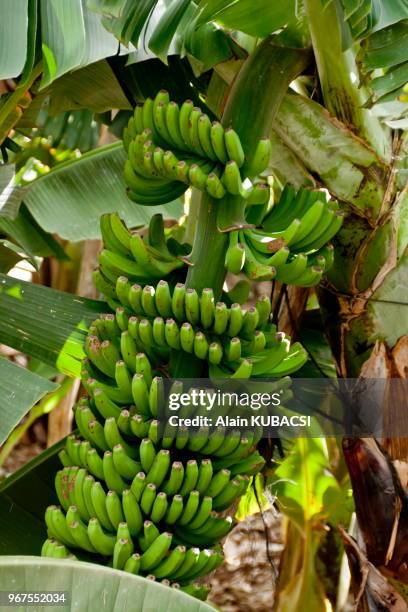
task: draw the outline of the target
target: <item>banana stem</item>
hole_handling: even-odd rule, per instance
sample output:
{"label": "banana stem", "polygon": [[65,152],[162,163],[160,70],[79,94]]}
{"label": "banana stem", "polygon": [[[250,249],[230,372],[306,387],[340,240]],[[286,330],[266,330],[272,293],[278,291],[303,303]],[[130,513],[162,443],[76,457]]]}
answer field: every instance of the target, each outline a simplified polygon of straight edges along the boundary
{"label": "banana stem", "polygon": [[370,144],[382,159],[389,160],[391,154],[390,141],[387,129],[384,129],[379,120],[368,109],[364,108],[368,95],[358,78],[359,73],[353,48],[343,49],[342,23],[345,19],[339,2],[330,2],[324,6],[321,0],[306,0],[305,7],[324,100],[326,106],[330,113],[349,126]]}
{"label": "banana stem", "polygon": [[188,207],[188,211],[186,214],[186,220],[184,237],[184,241],[190,244],[194,244],[194,238],[196,231],[198,218],[198,214],[201,197],[201,192],[194,188],[192,188]]}
{"label": "banana stem", "polygon": [[[260,138],[269,137],[274,117],[291,81],[304,69],[309,59],[309,52],[303,49],[285,49],[275,46],[273,37],[267,37],[255,50],[244,63],[230,91],[221,123],[226,127],[232,127],[239,134],[246,156],[245,169],[251,176],[251,166],[256,146]],[[239,215],[244,212],[242,204],[237,197],[235,203],[228,197],[216,201],[206,193],[202,193],[200,201],[197,226],[193,249],[190,258],[193,265],[189,268],[185,285],[200,292],[207,287],[212,287],[216,301],[220,298],[226,273],[225,266],[225,258],[228,245],[228,234],[219,231],[217,221],[222,216],[224,220],[230,218],[235,224],[234,213],[239,222]],[[199,376],[202,369],[202,362],[195,363],[191,356],[180,353],[172,369],[175,377],[190,375]],[[228,228],[228,222],[221,225]]]}
{"label": "banana stem", "polygon": [[189,269],[186,281],[186,286],[196,289],[198,292],[207,287],[212,287],[214,294],[216,300],[220,298],[226,273],[224,262],[228,242],[227,235],[218,231],[217,224],[217,202],[207,194],[203,193],[200,200],[196,233],[192,257],[193,264]]}

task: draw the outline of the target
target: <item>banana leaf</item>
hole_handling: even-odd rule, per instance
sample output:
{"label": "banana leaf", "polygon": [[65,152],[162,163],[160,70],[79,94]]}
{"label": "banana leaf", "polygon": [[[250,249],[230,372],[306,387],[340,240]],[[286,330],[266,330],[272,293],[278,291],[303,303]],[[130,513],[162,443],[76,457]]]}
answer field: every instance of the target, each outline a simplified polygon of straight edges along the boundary
{"label": "banana leaf", "polygon": [[14,164],[4,164],[0,166],[0,216],[12,219],[16,217],[22,200],[26,191],[26,188],[14,185],[15,169]]}
{"label": "banana leaf", "polygon": [[48,393],[57,388],[58,385],[26,369],[19,366],[4,358],[0,358],[0,447],[6,439],[10,433],[27,412],[31,409],[34,404]]}
{"label": "banana leaf", "polygon": [[66,260],[68,258],[59,242],[50,234],[45,232],[38,224],[27,209],[24,203],[20,208],[16,218],[13,220],[0,216],[0,232],[5,234],[8,239],[8,248],[15,248],[10,245],[16,245],[15,251],[21,254],[20,259],[27,258],[34,267],[38,269],[38,260],[35,258],[42,257],[53,256],[60,260]]}
{"label": "banana leaf", "polygon": [[107,61],[99,61],[64,75],[52,83],[44,92],[50,95],[50,103],[49,110],[51,115],[70,110],[86,109],[95,113],[101,113],[115,109],[131,109],[131,105]]}
{"label": "banana leaf", "polygon": [[99,60],[116,54],[118,50],[118,42],[102,25],[100,15],[90,12],[82,0],[74,0],[62,3],[58,0],[42,0],[41,5],[41,25],[44,72],[40,88],[44,88],[57,78],[70,71],[95,62]]}
{"label": "banana leaf", "polygon": [[[130,610],[134,612],[164,612],[168,611],[189,612],[210,612],[214,608],[184,593],[178,589],[170,588],[142,577],[97,565],[69,560],[40,558],[36,557],[6,557],[0,557],[0,591],[33,591],[37,592],[62,591],[66,592],[68,605],[63,606],[63,610],[97,610],[101,612],[124,612]],[[0,604],[6,604],[8,599],[2,599]]]}
{"label": "banana leaf", "polygon": [[109,308],[104,302],[88,299],[19,280],[0,274],[0,342],[39,359],[50,366],[55,366],[62,372],[70,376],[79,376],[81,360],[84,356],[83,345],[88,325],[102,312],[108,312]]}
{"label": "banana leaf", "polygon": [[113,4],[112,2],[105,3],[105,0],[88,0],[88,4],[89,9],[102,15],[102,22],[106,29],[111,32],[125,45],[132,43],[136,47],[138,46],[139,38],[159,0],[146,0],[136,3],[131,0],[119,0]]}
{"label": "banana leaf", "polygon": [[22,72],[26,60],[27,44],[28,0],[21,0],[17,3],[13,0],[3,0],[0,5],[0,80],[11,78],[16,76]]}
{"label": "banana leaf", "polygon": [[24,199],[25,203],[33,216],[43,229],[71,241],[100,238],[99,217],[106,212],[117,212],[130,227],[147,224],[153,214],[161,213],[167,218],[178,218],[182,209],[179,199],[162,206],[144,207],[133,203],[126,197],[126,186],[122,175],[126,156],[122,143],[119,142],[90,151],[79,158],[59,165],[49,173],[39,178],[32,183]]}
{"label": "banana leaf", "polygon": [[297,21],[297,5],[295,0],[287,0],[286,2],[274,3],[266,3],[262,0],[241,0],[240,2],[220,0],[207,0],[199,4],[200,15],[197,22],[197,25],[213,20],[218,22],[228,29],[238,30],[255,37],[264,37],[273,32],[280,29],[289,23]]}
{"label": "banana leaf", "polygon": [[285,540],[286,544],[281,563],[282,568],[276,595],[277,609],[286,611],[303,609],[322,610],[327,608],[327,600],[318,570],[316,558],[319,545],[321,543],[327,522],[335,523],[349,520],[349,512],[346,505],[347,486],[340,487],[334,475],[330,473],[326,439],[299,438],[293,441],[290,452],[267,481],[267,485],[276,499],[278,505],[289,519]]}

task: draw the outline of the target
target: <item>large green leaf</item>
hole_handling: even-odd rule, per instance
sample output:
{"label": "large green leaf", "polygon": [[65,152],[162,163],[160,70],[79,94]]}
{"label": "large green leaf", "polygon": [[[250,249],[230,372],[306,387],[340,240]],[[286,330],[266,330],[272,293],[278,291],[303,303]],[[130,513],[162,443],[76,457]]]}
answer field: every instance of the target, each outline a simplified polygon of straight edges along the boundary
{"label": "large green leaf", "polygon": [[366,40],[364,46],[363,63],[366,70],[373,70],[377,68],[385,68],[397,65],[408,59],[408,25],[405,21],[393,25],[388,28],[379,31],[375,33]]}
{"label": "large green leaf", "polygon": [[219,22],[227,28],[239,30],[255,37],[264,37],[285,26],[292,21],[296,21],[297,17],[296,13],[297,3],[293,0],[286,0],[286,2],[269,2],[265,3],[264,0],[241,0],[238,2],[235,0],[206,0],[199,5],[200,16],[197,23],[203,23],[214,20]]}
{"label": "large green leaf", "polygon": [[[383,29],[408,17],[408,5],[406,0],[341,0],[343,7],[343,15],[349,26],[351,35],[354,40],[367,37],[372,33]],[[326,1],[325,4],[333,0]]]}
{"label": "large green leaf", "polygon": [[9,557],[0,557],[0,591],[65,591],[69,596],[69,604],[63,606],[63,610],[97,610],[101,612],[123,612],[131,610],[133,612],[175,612],[210,612],[214,608],[180,591],[138,576],[98,565],[69,560],[59,560],[34,557]]}
{"label": "large green leaf", "polygon": [[342,0],[344,12],[344,17],[347,21],[351,35],[343,42],[344,46],[351,47],[357,39],[361,41],[361,46],[358,55],[362,70],[366,75],[365,84],[373,92],[369,104],[381,104],[381,108],[375,108],[375,115],[380,117],[389,127],[403,129],[408,125],[408,105],[401,105],[397,108],[393,105],[387,108],[386,103],[397,100],[402,91],[402,87],[408,79],[407,73],[408,55],[407,49],[408,31],[408,0]]}
{"label": "large green leaf", "polygon": [[89,109],[96,113],[101,113],[115,109],[131,109],[131,106],[107,61],[100,61],[60,77],[46,90],[50,95],[50,113],[55,114],[64,111],[80,109]]}
{"label": "large green leaf", "polygon": [[28,370],[17,365],[4,358],[0,358],[0,446],[14,428],[30,409],[35,404],[46,394],[55,389],[58,385],[33,373]]}
{"label": "large green leaf", "polygon": [[38,266],[34,256],[43,257],[52,256],[61,259],[68,259],[61,245],[55,240],[51,234],[47,234],[38,224],[27,209],[25,205],[22,205],[17,216],[14,220],[0,217],[0,232],[5,234],[18,247],[17,251],[28,257],[35,268]]}
{"label": "large green leaf", "polygon": [[164,12],[149,39],[149,47],[156,55],[166,61],[167,54],[174,36],[186,11],[192,0],[173,0],[168,9]]}
{"label": "large green leaf", "polygon": [[181,211],[181,205],[179,199],[164,206],[144,207],[131,202],[126,195],[126,187],[122,174],[126,157],[122,143],[118,142],[92,151],[75,160],[61,164],[49,173],[34,181],[25,197],[25,202],[37,222],[47,231],[55,233],[68,240],[75,241],[100,237],[99,219],[102,214],[109,212],[117,212],[124,219],[129,227],[148,223],[153,214],[162,212],[165,217],[178,217]]}
{"label": "large green leaf", "polygon": [[62,75],[81,66],[86,66],[104,58],[114,55],[118,52],[118,43],[114,36],[103,27],[100,16],[88,10],[86,6],[85,0],[70,0],[70,2],[60,2],[60,0],[41,0],[42,45],[44,65],[44,73],[41,85],[42,89]]}
{"label": "large green leaf", "polygon": [[4,164],[0,166],[0,216],[9,218],[10,219],[14,219],[17,215],[20,204],[26,191],[26,188],[15,185],[15,168],[14,164]]}
{"label": "large green leaf", "polygon": [[82,0],[83,14],[86,37],[85,38],[85,47],[81,65],[86,66],[105,58],[114,55],[118,52],[118,43],[115,37],[106,30],[102,25],[100,16],[87,9],[85,0]]}
{"label": "large green leaf", "polygon": [[138,45],[139,37],[148,22],[151,14],[159,0],[142,0],[138,2],[134,2],[134,0],[118,0],[115,2],[103,0],[88,0],[87,3],[88,8],[99,13],[103,16],[103,25],[118,38],[124,45],[128,45],[131,41],[136,48]]}
{"label": "large green leaf", "polygon": [[293,520],[301,531],[308,528],[329,516],[334,523],[345,511],[344,504],[344,494],[334,476],[328,471],[329,465],[325,440],[318,438],[297,438],[293,442],[289,455],[284,459],[268,482],[269,487],[282,511]]}
{"label": "large green leaf", "polygon": [[72,0],[68,2],[61,2],[57,0],[41,0],[41,15],[42,45],[44,64],[44,72],[42,82],[42,87],[46,86],[59,76],[81,65],[85,52],[85,27],[81,0]]}
{"label": "large green leaf", "polygon": [[16,77],[22,72],[25,63],[27,50],[28,0],[20,0],[16,3],[15,0],[3,0],[0,4],[0,80]]}
{"label": "large green leaf", "polygon": [[[39,15],[41,23],[37,23],[37,0],[2,0],[0,6],[0,79],[16,77],[24,71],[23,81],[28,77],[34,65],[35,43],[37,37],[42,45],[43,63],[44,72],[41,87],[45,87],[58,77],[68,72],[93,63],[101,59],[115,55],[119,49],[118,40],[102,26],[101,15],[89,10],[86,5],[86,0],[72,0],[68,2],[60,2],[60,0],[40,0],[38,3],[40,7]],[[128,49],[122,48],[121,53],[127,53]]]}
{"label": "large green leaf", "polygon": [[110,311],[104,302],[91,300],[22,281],[0,274],[0,341],[9,346],[15,348],[48,364],[71,376],[78,376],[80,372],[80,361],[84,357],[83,346],[89,324],[102,312]]}

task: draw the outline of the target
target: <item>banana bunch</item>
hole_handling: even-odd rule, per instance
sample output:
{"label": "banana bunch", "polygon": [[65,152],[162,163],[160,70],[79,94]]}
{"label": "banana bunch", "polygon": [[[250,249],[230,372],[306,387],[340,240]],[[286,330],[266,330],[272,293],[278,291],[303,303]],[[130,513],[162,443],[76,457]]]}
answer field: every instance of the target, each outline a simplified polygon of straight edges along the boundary
{"label": "banana bunch", "polygon": [[[160,421],[168,389],[162,375],[168,375],[171,351],[193,354],[203,361],[210,377],[223,378],[276,377],[282,401],[291,397],[289,374],[302,365],[307,357],[299,343],[292,344],[270,321],[271,305],[267,296],[245,311],[239,304],[216,303],[211,288],[198,292],[176,281],[173,274],[183,264],[158,214],[152,218],[147,237],[130,232],[116,215],[107,215],[101,220],[104,245],[95,279],[114,312],[101,315],[90,325],[80,377],[87,394],[75,407],[76,434],[69,436],[59,456],[63,467],[56,475],[55,486],[60,506],[49,506],[45,517],[48,533],[41,554],[56,557],[80,557],[163,582],[204,599],[208,589],[195,580],[215,569],[223,561],[219,542],[233,527],[233,519],[222,515],[246,491],[252,477],[262,469],[264,462],[256,447],[262,435],[262,428],[257,426],[229,431],[222,427],[213,429],[203,426],[194,431],[183,426],[171,427]],[[192,403],[181,408],[180,416],[199,416],[206,408]],[[170,393],[193,393],[178,381],[173,383]],[[228,415],[234,408],[220,406],[216,413]],[[147,283],[161,274],[168,276],[153,285]]]}
{"label": "banana bunch", "polygon": [[110,306],[114,308],[120,304],[115,289],[116,282],[118,277],[125,275],[133,281],[145,284],[152,280],[162,278],[183,267],[185,264],[174,249],[180,246],[171,236],[167,240],[162,215],[155,215],[151,218],[147,234],[144,239],[138,232],[130,232],[118,215],[114,214],[106,214],[101,217],[101,231],[104,243],[104,247],[99,256],[99,269],[93,273],[93,279],[96,286],[105,296]]}
{"label": "banana bunch", "polygon": [[[148,369],[152,377],[149,357],[153,363],[167,362],[171,350],[184,351],[208,362],[210,376],[216,378],[283,377],[303,366],[307,354],[298,342],[292,345],[284,333],[277,333],[276,327],[269,322],[271,307],[270,300],[265,296],[253,306],[244,311],[239,304],[233,304],[229,307],[223,302],[215,303],[213,291],[208,288],[203,290],[200,296],[194,289],[186,289],[182,283],[177,283],[172,292],[166,280],[160,280],[156,287],[132,285],[126,277],[118,277],[116,285],[116,296],[125,305],[116,308],[115,315],[106,315],[93,323],[86,341],[85,350],[89,361],[84,363],[84,377],[93,378],[93,367],[116,380],[117,386],[114,391],[107,389],[107,394],[113,399],[122,397],[126,402],[131,400],[131,383],[127,384],[133,373]],[[120,373],[116,373],[117,361],[123,362]]]}
{"label": "banana bunch", "polygon": [[226,129],[218,122],[214,122],[188,99],[181,106],[170,100],[168,92],[161,89],[154,100],[148,98],[142,106],[137,106],[134,113],[123,133],[123,142],[128,154],[128,159],[125,164],[124,176],[128,189],[129,198],[141,205],[155,205],[164,204],[182,195],[190,185],[218,199],[223,198],[226,193],[243,197],[250,204],[263,204],[269,201],[269,186],[256,178],[267,167],[271,151],[271,143],[268,138],[260,139],[251,166],[252,178],[242,175],[241,169],[245,161],[245,156],[239,136],[233,129]]}
{"label": "banana bunch", "polygon": [[[163,396],[160,401],[159,413],[154,417],[146,412],[149,406],[143,405],[144,412],[131,413],[128,409],[122,409],[109,400],[100,387],[95,384],[91,387],[93,394],[92,400],[83,400],[76,406],[75,419],[82,441],[71,435],[61,457],[64,465],[77,465],[85,468],[96,477],[114,485],[122,483],[123,478],[132,479],[142,470],[149,472],[151,461],[155,466],[153,473],[147,476],[149,482],[157,470],[163,477],[159,483],[153,478],[155,486],[160,486],[168,475],[170,481],[164,492],[173,494],[192,489],[189,485],[192,470],[193,487],[197,487],[201,493],[205,493],[213,475],[219,469],[229,469],[232,477],[238,474],[254,475],[262,466],[263,461],[258,452],[254,450],[262,435],[262,428],[250,429],[231,435],[221,428],[211,432],[208,427],[202,427],[196,432],[187,432],[183,426],[178,428],[167,426],[161,432],[157,416],[165,414]],[[180,450],[190,451],[208,457],[198,465],[193,460],[185,473],[182,465],[172,465],[170,448],[175,453]],[[282,393],[281,398],[282,403],[290,399],[292,394],[289,388],[291,381],[287,378],[281,380],[277,386]],[[180,416],[191,417],[205,414],[205,407],[197,411],[192,403],[181,410]],[[230,409],[219,409],[216,414],[226,416]],[[169,392],[183,392],[181,383],[175,383],[178,389],[173,389]],[[160,441],[162,451],[156,453],[155,447]],[[129,441],[138,448],[134,451],[129,445]],[[100,424],[101,419],[106,419],[104,425]],[[114,409],[117,417],[106,414],[114,414]],[[163,381],[158,376],[155,380]],[[113,410],[108,412],[108,405]],[[116,471],[121,478],[115,476]],[[221,508],[213,506],[217,511]],[[108,453],[105,459],[104,453]]]}
{"label": "banana bunch", "polygon": [[318,285],[322,276],[332,265],[334,254],[333,246],[328,243],[341,227],[344,217],[336,201],[327,202],[323,192],[300,189],[297,193],[292,186],[285,186],[280,199],[266,215],[261,224],[261,229],[253,228],[230,232],[229,245],[226,257],[226,267],[232,273],[237,274],[242,270],[252,280],[260,281],[274,279],[284,283],[307,287]]}
{"label": "banana bunch", "polygon": [[[128,523],[134,536],[140,533],[146,519],[175,531],[181,544],[188,543],[203,546],[209,546],[228,533],[232,524],[230,518],[225,519],[218,514],[229,507],[248,488],[249,474],[242,474],[232,458],[228,460],[212,459],[188,460],[185,465],[172,457],[173,452],[163,448],[157,450],[150,439],[137,440],[140,450],[139,462],[131,458],[121,444],[115,446],[113,451],[105,451],[97,460],[92,450],[86,461],[87,469],[77,460],[76,453],[82,441],[73,435],[72,440],[59,455],[65,469],[57,476],[56,486],[59,499],[67,493],[66,489],[61,489],[61,482],[70,483],[70,470],[75,475],[79,469],[81,487],[93,484],[89,494],[94,496],[95,516],[105,525],[109,524],[103,520],[103,512],[107,512],[112,521],[114,517]],[[86,512],[81,500],[88,491],[78,489],[78,483],[77,494],[70,499],[71,503],[84,510],[80,515],[86,520]],[[264,462],[258,454],[257,464],[251,457],[251,469],[257,472]],[[247,443],[245,450],[242,444],[241,455],[247,452],[252,443]],[[154,457],[150,467],[146,467],[146,458]],[[82,477],[91,476],[85,485]],[[104,500],[104,504],[96,504],[98,500]],[[230,465],[230,469],[226,468],[221,465]],[[118,511],[111,514],[112,508]]]}
{"label": "banana bunch", "polygon": [[114,568],[133,573],[186,584],[199,577],[214,570],[224,560],[219,548],[203,548],[193,545],[178,544],[179,539],[175,534],[162,530],[151,520],[144,520],[139,524],[140,507],[130,488],[120,497],[112,491],[105,492],[101,485],[83,469],[76,466],[58,471],[56,478],[56,486],[61,506],[48,506],[45,516],[48,536],[41,553],[45,556],[70,556],[70,549],[85,551],[99,562],[103,561]]}

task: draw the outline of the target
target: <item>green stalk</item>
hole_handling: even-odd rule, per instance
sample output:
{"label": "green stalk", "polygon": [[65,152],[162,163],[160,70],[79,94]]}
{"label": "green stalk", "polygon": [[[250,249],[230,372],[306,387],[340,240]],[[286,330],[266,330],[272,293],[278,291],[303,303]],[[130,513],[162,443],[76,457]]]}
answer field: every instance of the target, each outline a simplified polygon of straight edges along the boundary
{"label": "green stalk", "polygon": [[222,121],[224,127],[233,127],[240,137],[246,156],[246,160],[242,169],[244,175],[252,177],[251,166],[257,143],[260,139],[265,137],[269,138],[274,118],[291,82],[299,75],[308,64],[310,57],[308,50],[276,46],[274,36],[270,36],[264,40],[246,60],[233,83],[223,114]]}
{"label": "green stalk", "polygon": [[[231,127],[235,129],[240,137],[245,152],[246,160],[242,168],[243,175],[253,178],[256,173],[252,166],[257,144],[261,138],[269,138],[275,116],[291,82],[302,72],[309,62],[310,54],[308,50],[284,47],[280,47],[275,44],[275,37],[272,35],[264,40],[246,60],[233,83],[223,114],[222,121],[224,127]],[[223,231],[228,231],[248,225],[245,215],[245,200],[238,196],[227,196],[220,202],[217,222],[219,228]],[[251,211],[251,222],[256,216],[256,206]]]}
{"label": "green stalk", "polygon": [[217,300],[221,295],[226,272],[224,264],[228,241],[227,234],[220,232],[217,227],[217,206],[219,205],[216,200],[207,194],[203,192],[199,205],[197,227],[192,256],[193,265],[189,268],[186,281],[186,286],[193,288],[200,292],[207,287],[212,287],[215,297]]}
{"label": "green stalk", "polygon": [[382,159],[390,160],[391,154],[391,148],[387,130],[381,124],[377,117],[373,116],[370,111],[363,107],[368,97],[364,87],[360,87],[358,69],[355,58],[355,52],[353,48],[343,50],[343,39],[342,24],[345,22],[343,12],[337,0],[325,4],[320,0],[306,0],[305,4],[315,57],[319,74],[319,78],[325,105],[331,114],[339,119],[368,142]]}
{"label": "green stalk", "polygon": [[[243,172],[252,177],[251,166],[257,143],[261,137],[269,137],[275,115],[290,83],[307,65],[309,53],[302,49],[288,49],[275,46],[273,37],[267,37],[255,50],[244,63],[230,91],[224,113],[221,121],[224,127],[233,127],[239,134],[246,156]],[[238,197],[225,197],[220,203],[206,194],[202,194],[199,206],[198,221],[191,259],[192,265],[187,273],[186,286],[194,288],[199,292],[204,288],[212,287],[216,301],[220,298],[226,273],[224,261],[228,244],[227,234],[221,231],[219,227],[230,229],[238,223],[244,223],[245,199]],[[191,355],[181,354],[174,359],[173,376],[199,376],[202,369],[202,362],[192,360]]]}
{"label": "green stalk", "polygon": [[[246,160],[242,169],[244,176],[254,176],[251,167],[257,143],[262,137],[269,137],[275,115],[291,81],[306,67],[309,57],[308,52],[303,49],[292,49],[279,47],[274,44],[274,36],[265,39],[245,61],[231,88],[221,121],[224,127],[232,127],[239,134],[246,156]],[[216,297],[220,296],[225,275],[224,263],[227,246],[227,239],[219,230],[221,218],[228,226],[233,226],[237,208],[243,217],[245,205],[244,198],[227,196],[220,202],[215,200],[204,194],[201,199],[198,225],[192,257],[193,265],[187,276],[187,285],[198,290],[211,285]]]}

